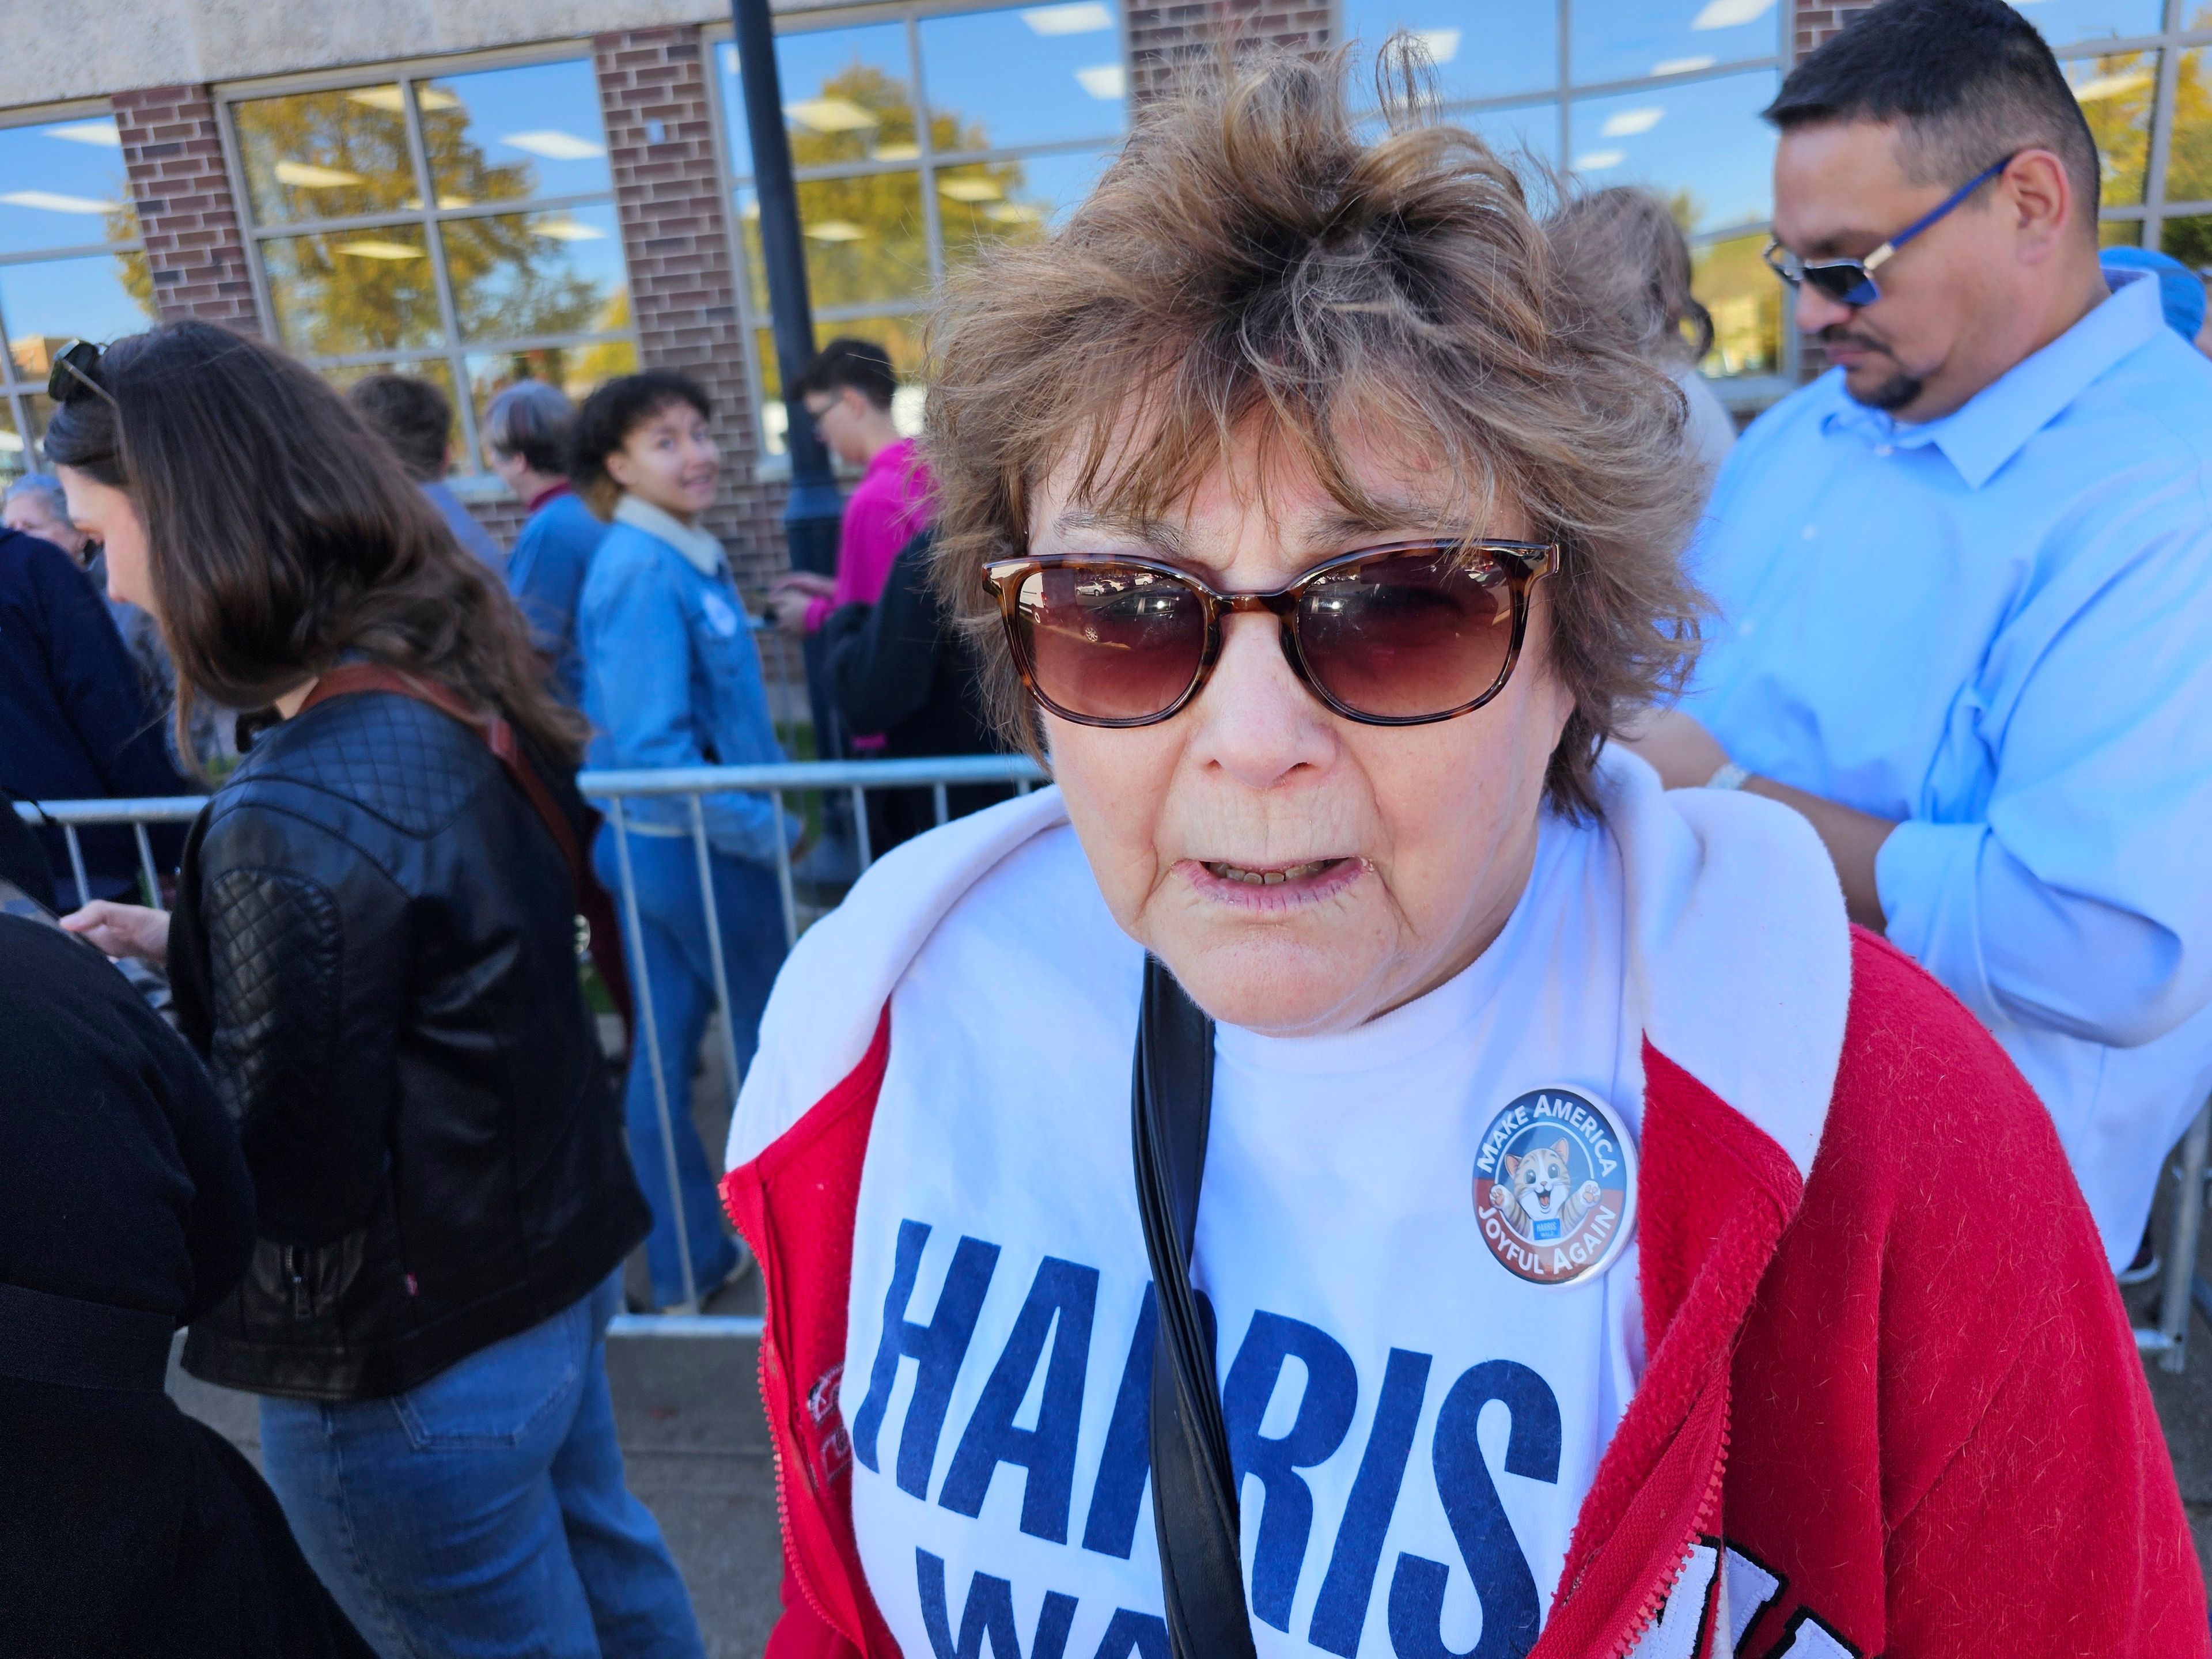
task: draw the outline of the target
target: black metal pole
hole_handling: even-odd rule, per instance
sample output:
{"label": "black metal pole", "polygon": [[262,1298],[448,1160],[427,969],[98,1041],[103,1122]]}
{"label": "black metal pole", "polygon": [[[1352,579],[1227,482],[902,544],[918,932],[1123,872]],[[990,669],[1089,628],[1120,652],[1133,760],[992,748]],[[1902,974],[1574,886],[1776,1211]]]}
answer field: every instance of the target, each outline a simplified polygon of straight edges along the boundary
{"label": "black metal pole", "polygon": [[784,517],[792,567],[828,575],[835,568],[842,504],[827,453],[793,387],[814,353],[812,322],[796,189],[782,105],[769,0],[732,0],[732,13],[759,214],[760,240],[772,313],[773,332],[788,418],[786,441],[792,468],[790,496]]}

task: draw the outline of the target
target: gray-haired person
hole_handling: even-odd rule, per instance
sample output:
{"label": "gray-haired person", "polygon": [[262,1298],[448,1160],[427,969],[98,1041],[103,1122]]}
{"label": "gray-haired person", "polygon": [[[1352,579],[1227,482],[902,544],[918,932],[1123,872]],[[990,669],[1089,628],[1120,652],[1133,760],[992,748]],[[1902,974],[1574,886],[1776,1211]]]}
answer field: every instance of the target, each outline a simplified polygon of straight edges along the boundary
{"label": "gray-haired person", "polygon": [[508,586],[531,623],[534,640],[552,666],[552,688],[563,702],[580,706],[584,671],[576,647],[574,622],[578,599],[593,553],[608,529],[572,491],[566,471],[574,406],[559,389],[542,380],[525,380],[499,393],[487,409],[482,428],[486,462],[531,514],[514,544],[506,571]]}

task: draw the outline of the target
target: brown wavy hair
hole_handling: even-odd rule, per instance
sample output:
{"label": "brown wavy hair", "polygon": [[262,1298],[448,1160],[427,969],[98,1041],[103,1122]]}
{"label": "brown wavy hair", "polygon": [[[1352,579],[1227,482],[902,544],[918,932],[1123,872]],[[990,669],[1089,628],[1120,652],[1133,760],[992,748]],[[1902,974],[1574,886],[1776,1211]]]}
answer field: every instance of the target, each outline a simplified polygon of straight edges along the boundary
{"label": "brown wavy hair", "polygon": [[574,765],[587,730],[551,698],[524,620],[501,581],[459,544],[441,516],[347,403],[308,368],[264,343],[207,324],[183,321],[120,340],[102,356],[91,376],[108,397],[81,389],[56,411],[44,441],[50,460],[129,492],[147,532],[156,616],[177,667],[180,753],[196,695],[240,709],[258,710],[350,653],[444,684],[484,717],[501,712],[547,757]]}
{"label": "brown wavy hair", "polygon": [[997,250],[952,280],[933,321],[926,442],[938,517],[935,581],[974,639],[1002,734],[1036,752],[1039,728],[1000,635],[981,567],[1025,548],[1033,495],[1048,469],[1072,462],[1079,498],[1104,512],[1146,518],[1182,500],[1244,442],[1286,445],[1353,516],[1386,521],[1346,464],[1345,441],[1356,433],[1430,460],[1464,501],[1515,500],[1563,553],[1560,576],[1547,581],[1552,667],[1572,690],[1575,706],[1547,774],[1550,799],[1573,813],[1595,809],[1589,775],[1601,745],[1632,714],[1680,684],[1702,605],[1679,556],[1699,502],[1700,476],[1680,461],[1685,402],[1582,275],[1557,256],[1518,175],[1474,134],[1430,118],[1424,56],[1401,35],[1382,55],[1389,130],[1370,143],[1358,134],[1345,92],[1346,58],[1259,53],[1215,64],[1139,113],[1124,150],[1060,231],[1038,245]]}

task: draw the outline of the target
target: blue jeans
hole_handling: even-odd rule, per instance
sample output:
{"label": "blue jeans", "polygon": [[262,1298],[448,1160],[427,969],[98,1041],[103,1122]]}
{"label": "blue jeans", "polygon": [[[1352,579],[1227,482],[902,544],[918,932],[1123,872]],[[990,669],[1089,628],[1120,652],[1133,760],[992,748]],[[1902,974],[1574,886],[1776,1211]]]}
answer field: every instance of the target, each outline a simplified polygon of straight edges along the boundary
{"label": "blue jeans", "polygon": [[[676,1154],[678,1200],[696,1285],[702,1292],[726,1276],[738,1261],[737,1247],[723,1229],[717,1181],[694,1127],[690,1109],[692,1071],[715,999],[711,951],[693,841],[632,831],[627,837],[643,939],[629,937],[629,966],[635,993],[648,986]],[[756,1050],[760,1018],[787,948],[780,886],[773,871],[726,854],[709,853],[727,981],[739,1082]],[[684,1299],[675,1203],[672,1201],[644,1008],[638,1009],[624,1099],[630,1157],[654,1217],[647,1255],[655,1302],[666,1307]],[[629,915],[622,900],[615,831],[604,826],[593,848],[594,867],[615,900],[628,936]]]}
{"label": "blue jeans", "polygon": [[259,1407],[264,1471],[312,1566],[382,1659],[477,1659],[487,1656],[665,1656],[699,1659],[704,1650],[690,1599],[652,1515],[626,1488],[605,1367],[604,1333],[621,1297],[619,1274],[551,1320],[477,1352],[413,1389],[389,1398],[333,1403],[263,1397]]}

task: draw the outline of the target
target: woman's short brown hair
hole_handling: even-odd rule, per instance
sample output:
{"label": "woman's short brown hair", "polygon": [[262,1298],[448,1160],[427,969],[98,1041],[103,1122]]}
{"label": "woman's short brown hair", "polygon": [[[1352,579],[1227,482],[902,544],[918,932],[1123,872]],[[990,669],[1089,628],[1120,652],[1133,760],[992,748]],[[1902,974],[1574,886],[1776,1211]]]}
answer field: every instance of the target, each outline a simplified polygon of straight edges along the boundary
{"label": "woman's short brown hair", "polygon": [[1679,559],[1702,484],[1681,458],[1682,395],[1645,362],[1586,281],[1558,258],[1516,173],[1468,131],[1420,118],[1419,50],[1401,39],[1384,50],[1391,130],[1370,143],[1358,136],[1344,92],[1345,59],[1268,55],[1213,73],[1142,111],[1125,149],[1061,230],[1040,244],[1000,250],[953,281],[933,320],[926,449],[935,484],[938,584],[977,646],[995,716],[1012,741],[1036,749],[1036,719],[1003,642],[981,567],[1025,548],[1034,494],[1048,469],[1078,464],[1078,495],[1103,510],[1147,517],[1182,499],[1242,441],[1289,445],[1350,514],[1387,521],[1350,474],[1343,447],[1351,424],[1431,460],[1467,500],[1513,499],[1564,556],[1548,590],[1551,665],[1572,691],[1575,707],[1547,775],[1551,799],[1570,812],[1595,807],[1589,776],[1599,748],[1626,717],[1678,684],[1694,644],[1698,599]]}

